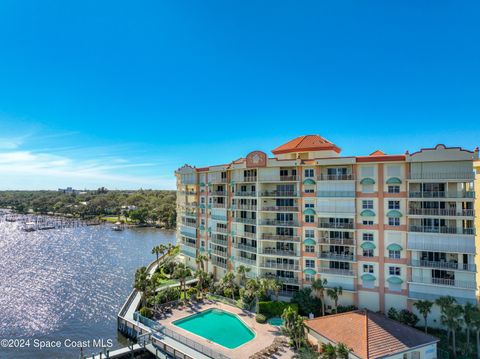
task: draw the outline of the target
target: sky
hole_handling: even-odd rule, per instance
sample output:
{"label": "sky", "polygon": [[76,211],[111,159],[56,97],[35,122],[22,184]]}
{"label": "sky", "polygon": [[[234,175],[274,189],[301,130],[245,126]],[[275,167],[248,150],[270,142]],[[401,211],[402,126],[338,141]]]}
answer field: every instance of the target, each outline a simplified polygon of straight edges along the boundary
{"label": "sky", "polygon": [[0,5],[0,189],[55,189],[69,186],[80,189],[104,186],[111,189],[173,189],[175,185],[173,171],[186,163],[198,166],[227,163],[257,149],[267,152],[290,139],[306,134],[319,134],[342,148],[342,155],[366,155],[379,148],[388,154],[410,152],[439,143],[473,149],[480,144],[480,3],[476,1],[323,1],[239,1],[168,1],[33,1],[1,0]]}

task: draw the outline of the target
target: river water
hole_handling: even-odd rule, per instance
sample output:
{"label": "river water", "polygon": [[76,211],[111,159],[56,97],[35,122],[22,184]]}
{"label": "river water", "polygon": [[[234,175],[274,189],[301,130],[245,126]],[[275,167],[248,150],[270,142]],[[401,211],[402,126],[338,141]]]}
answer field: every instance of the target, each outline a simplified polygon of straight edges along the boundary
{"label": "river water", "polygon": [[[80,348],[70,347],[78,341],[96,340],[103,339],[105,345],[112,343],[112,349],[125,346],[126,340],[116,331],[116,314],[131,290],[135,271],[139,266],[146,265],[156,258],[151,253],[152,246],[162,243],[174,243],[175,232],[148,228],[128,229],[121,232],[114,232],[107,225],[28,232],[21,231],[19,222],[1,222],[0,224],[0,341],[5,345],[4,339],[20,339],[25,347],[13,350],[0,347],[0,358],[50,358],[79,358]],[[58,340],[61,347],[39,349],[38,345],[45,345]],[[101,350],[92,347],[85,350],[84,354],[97,353]]]}

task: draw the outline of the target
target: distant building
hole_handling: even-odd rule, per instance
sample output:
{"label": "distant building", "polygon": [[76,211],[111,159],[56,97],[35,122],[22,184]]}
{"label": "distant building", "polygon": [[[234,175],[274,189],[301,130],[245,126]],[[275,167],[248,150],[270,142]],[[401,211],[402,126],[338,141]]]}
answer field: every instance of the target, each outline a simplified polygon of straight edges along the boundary
{"label": "distant building", "polygon": [[321,346],[329,343],[335,345],[342,343],[351,351],[349,358],[370,359],[380,358],[385,359],[432,359],[437,357],[437,345],[438,339],[414,328],[405,325],[379,314],[366,310],[362,310],[315,318],[315,319],[305,321],[308,340],[311,344]]}
{"label": "distant building", "polygon": [[73,193],[78,194],[79,192],[79,191],[72,188],[72,187],[68,187],[64,189],[59,188],[58,191],[59,192],[67,194],[75,194]]}

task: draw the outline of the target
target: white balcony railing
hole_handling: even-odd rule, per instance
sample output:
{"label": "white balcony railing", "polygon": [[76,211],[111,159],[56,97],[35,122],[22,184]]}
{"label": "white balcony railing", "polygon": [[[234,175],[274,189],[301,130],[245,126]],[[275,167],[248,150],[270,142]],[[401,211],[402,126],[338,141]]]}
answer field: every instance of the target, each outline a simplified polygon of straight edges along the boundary
{"label": "white balcony railing", "polygon": [[356,177],[352,174],[320,174],[317,178],[317,180],[322,181],[348,181],[356,179],[354,178]]}
{"label": "white balcony railing", "polygon": [[301,237],[299,236],[293,235],[281,235],[275,234],[263,233],[261,237],[262,240],[281,241],[286,241],[299,242],[301,241]]}
{"label": "white balcony railing", "polygon": [[434,172],[410,173],[409,178],[415,180],[421,179],[432,180],[462,180],[469,181],[474,180],[475,176],[473,170],[471,171],[447,172]]}
{"label": "white balcony railing", "polygon": [[416,267],[436,268],[466,271],[476,272],[476,265],[474,264],[461,263],[449,261],[435,261],[423,260],[413,259],[409,262],[409,266]]}
{"label": "white balcony railing", "polygon": [[432,216],[468,216],[473,217],[475,214],[473,209],[450,209],[428,208],[410,208],[408,212],[410,216],[411,215]]}
{"label": "white balcony railing", "polygon": [[476,284],[474,280],[470,281],[462,281],[454,279],[437,278],[423,277],[417,277],[413,276],[411,282],[414,283],[427,284],[443,286],[447,286],[476,290]]}
{"label": "white balcony railing", "polygon": [[475,198],[475,192],[473,191],[418,191],[409,191],[409,198]]}
{"label": "white balcony railing", "polygon": [[475,234],[475,230],[474,228],[452,227],[442,226],[444,227],[425,226],[411,225],[409,227],[409,231],[412,232],[436,233],[447,234],[456,234],[473,235]]}

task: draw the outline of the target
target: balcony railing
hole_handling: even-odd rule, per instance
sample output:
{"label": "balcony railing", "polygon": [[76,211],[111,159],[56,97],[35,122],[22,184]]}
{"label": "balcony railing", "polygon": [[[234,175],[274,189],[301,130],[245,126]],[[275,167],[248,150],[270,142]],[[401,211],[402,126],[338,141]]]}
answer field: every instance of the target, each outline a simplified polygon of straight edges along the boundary
{"label": "balcony railing", "polygon": [[298,227],[299,226],[298,221],[293,221],[295,220],[290,221],[286,221],[274,219],[264,219],[260,221],[261,226],[262,225],[275,226],[296,227]]}
{"label": "balcony railing", "polygon": [[296,191],[281,191],[273,190],[271,191],[262,191],[261,194],[262,197],[296,197],[298,196],[298,192]]}
{"label": "balcony railing", "polygon": [[299,176],[297,175],[278,175],[274,176],[260,176],[260,181],[263,182],[290,182],[299,181]]}
{"label": "balcony railing", "polygon": [[246,232],[245,232],[241,235],[236,235],[238,236],[252,239],[256,239],[257,235],[256,233]]}
{"label": "balcony railing", "polygon": [[326,252],[322,252],[318,254],[318,257],[322,259],[336,260],[339,261],[354,261],[354,255],[352,254],[338,253]]}
{"label": "balcony railing", "polygon": [[234,257],[235,261],[239,262],[253,266],[256,266],[256,260],[251,259],[239,256],[235,256],[237,257]]}
{"label": "balcony railing", "polygon": [[228,253],[227,251],[223,251],[212,249],[211,252],[211,254],[218,255],[216,256],[224,257],[224,258],[228,257]]}
{"label": "balcony railing", "polygon": [[255,253],[257,252],[257,247],[241,243],[234,243],[234,248],[241,250],[242,250]]}
{"label": "balcony railing", "polygon": [[183,230],[180,231],[181,235],[182,235],[186,237],[192,238],[196,238],[197,237],[196,233],[193,233]]}
{"label": "balcony railing", "polygon": [[218,266],[226,269],[227,268],[227,264],[221,261],[215,259],[215,257],[212,257],[211,261],[210,261],[212,265]]}
{"label": "balcony railing", "polygon": [[475,228],[449,227],[446,226],[442,227],[420,226],[413,225],[409,225],[409,231],[412,232],[434,233],[449,234],[455,234],[474,235],[475,233]]}
{"label": "balcony railing", "polygon": [[229,233],[228,229],[227,228],[217,227],[213,227],[212,230],[212,232],[227,234]]}
{"label": "balcony railing", "polygon": [[255,197],[257,196],[257,192],[255,191],[236,191],[234,194],[234,196],[239,197]]}
{"label": "balcony railing", "polygon": [[212,203],[212,208],[222,208],[222,209],[226,208],[226,203]]}
{"label": "balcony railing", "polygon": [[352,270],[344,269],[332,268],[328,268],[320,267],[319,270],[320,273],[336,275],[347,276],[355,276],[355,274]]}
{"label": "balcony railing", "polygon": [[184,241],[180,242],[183,243],[181,244],[189,247],[196,248],[196,244],[194,241],[193,243],[188,241]]}
{"label": "balcony railing", "polygon": [[349,223],[333,222],[331,222],[319,221],[317,227],[318,225],[318,228],[337,229],[354,229],[355,227],[354,223],[353,222]]}
{"label": "balcony railing", "polygon": [[299,280],[298,277],[294,277],[278,276],[275,274],[271,273],[267,273],[265,274],[260,276],[261,278],[270,279],[276,279],[280,281],[281,282],[291,284],[299,284]]}
{"label": "balcony railing", "polygon": [[317,178],[317,180],[322,181],[337,181],[354,180],[355,178],[356,177],[352,174],[320,174]]}
{"label": "balcony railing", "polygon": [[476,272],[476,265],[474,264],[461,263],[444,261],[435,261],[421,260],[412,259],[409,264],[413,267],[418,267],[437,268],[457,270]]}
{"label": "balcony railing", "polygon": [[197,193],[198,192],[192,191],[177,191],[182,195],[196,195]]}
{"label": "balcony railing", "polygon": [[227,221],[227,216],[215,215],[211,215],[210,218],[214,220],[221,221]]}
{"label": "balcony railing", "polygon": [[198,206],[198,202],[185,202],[185,207],[196,207]]}
{"label": "balcony railing", "polygon": [[222,245],[220,246],[228,247],[228,241],[226,240],[220,239],[216,237],[213,237],[209,240],[213,243],[217,245]]}
{"label": "balcony railing", "polygon": [[213,178],[209,178],[209,184],[223,183],[227,183],[228,182],[227,178],[220,178],[217,177]]}
{"label": "balcony railing", "polygon": [[442,180],[446,180],[450,179],[455,180],[464,180],[469,181],[474,180],[475,176],[473,171],[466,172],[457,172],[447,173],[443,172],[421,173],[410,173],[409,179],[419,180],[417,179],[426,179],[430,180],[435,179]]}
{"label": "balcony railing", "polygon": [[409,215],[413,215],[436,216],[469,216],[473,217],[475,215],[473,209],[446,209],[426,208],[409,208]]}
{"label": "balcony railing", "polygon": [[210,194],[212,196],[226,196],[227,194],[227,192],[225,191],[211,191]]}
{"label": "balcony railing", "polygon": [[472,289],[474,290],[476,289],[476,285],[475,280],[469,281],[462,281],[454,279],[437,278],[433,278],[427,277],[428,278],[416,277],[415,276],[411,279],[413,283],[428,284],[444,286],[449,286],[468,289]]}
{"label": "balcony railing", "polygon": [[475,198],[475,191],[448,191],[450,192],[442,191],[410,191],[409,194],[409,198]]}
{"label": "balcony railing", "polygon": [[344,245],[351,246],[355,245],[355,240],[352,238],[334,238],[326,237],[322,237],[319,239],[319,243],[321,244],[338,245]]}
{"label": "balcony railing", "polygon": [[261,267],[268,268],[281,269],[286,270],[299,271],[299,267],[300,268],[298,264],[280,263],[271,261],[267,261],[260,264]]}
{"label": "balcony railing", "polygon": [[257,176],[242,176],[244,177],[235,178],[234,180],[237,182],[256,182],[257,180]]}
{"label": "balcony railing", "polygon": [[262,254],[267,255],[272,255],[287,256],[291,256],[298,257],[300,254],[296,251],[284,250],[273,248],[264,248],[261,252]]}
{"label": "balcony railing", "polygon": [[234,217],[233,220],[234,222],[247,224],[256,225],[256,219],[248,218]]}
{"label": "balcony railing", "polygon": [[317,191],[317,197],[355,197],[355,191]]}
{"label": "balcony railing", "polygon": [[299,208],[295,206],[263,206],[262,209],[262,211],[276,212],[298,212],[299,210]]}
{"label": "balcony railing", "polygon": [[275,234],[263,233],[261,237],[262,240],[282,241],[287,241],[300,242],[301,238],[300,236],[282,235]]}
{"label": "balcony railing", "polygon": [[245,210],[256,211],[257,209],[257,205],[253,204],[237,204],[231,207],[236,210]]}

